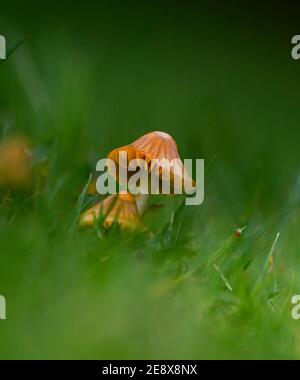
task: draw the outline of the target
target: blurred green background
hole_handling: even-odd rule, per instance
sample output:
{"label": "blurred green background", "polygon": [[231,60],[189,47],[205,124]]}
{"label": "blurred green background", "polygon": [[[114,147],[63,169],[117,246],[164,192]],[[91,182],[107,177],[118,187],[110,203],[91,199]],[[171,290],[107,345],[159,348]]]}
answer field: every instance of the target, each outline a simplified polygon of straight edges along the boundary
{"label": "blurred green background", "polygon": [[[300,292],[299,269],[299,230],[300,170],[299,166],[300,114],[299,108],[300,62],[291,58],[291,36],[300,33],[295,4],[213,4],[191,1],[103,1],[82,3],[50,1],[37,4],[13,0],[0,6],[0,33],[6,37],[8,49],[25,40],[0,67],[0,131],[2,140],[21,134],[29,139],[34,158],[47,172],[42,189],[36,194],[27,189],[1,190],[0,235],[0,293],[7,299],[7,319],[0,322],[0,358],[118,358],[169,359],[230,358],[300,358],[300,323],[291,319],[291,296]],[[204,158],[206,162],[205,201],[202,206],[176,209],[172,200],[167,199],[153,237],[116,231],[69,231],[78,197],[97,161],[114,148],[124,145],[153,130],[165,131],[175,138],[182,158]],[[234,233],[236,228],[247,226],[239,238]],[[281,235],[273,245],[277,232]]]}

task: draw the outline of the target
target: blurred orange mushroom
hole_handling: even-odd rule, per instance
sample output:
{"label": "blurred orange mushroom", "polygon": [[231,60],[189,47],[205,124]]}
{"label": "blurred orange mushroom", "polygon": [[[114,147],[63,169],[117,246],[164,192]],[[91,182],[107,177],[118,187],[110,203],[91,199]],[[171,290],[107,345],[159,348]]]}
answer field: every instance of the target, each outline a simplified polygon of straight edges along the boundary
{"label": "blurred orange mushroom", "polygon": [[0,146],[0,185],[14,188],[23,185],[25,185],[29,177],[30,172],[31,168],[31,153],[30,153],[27,141],[23,138],[19,137],[16,137],[1,143]]}

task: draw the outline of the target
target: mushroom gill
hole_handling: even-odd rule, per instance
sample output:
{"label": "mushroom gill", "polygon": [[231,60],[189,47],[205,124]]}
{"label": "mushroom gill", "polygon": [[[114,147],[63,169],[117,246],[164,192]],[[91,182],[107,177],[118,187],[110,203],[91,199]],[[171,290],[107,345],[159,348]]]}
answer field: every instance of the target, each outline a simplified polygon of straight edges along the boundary
{"label": "mushroom gill", "polygon": [[130,194],[126,192],[122,192],[119,194],[114,194],[109,196],[89,209],[81,215],[79,225],[85,227],[92,227],[99,218],[99,217],[103,216],[103,221],[102,223],[103,227],[108,228],[114,223],[117,223],[121,228],[128,229],[135,229],[141,227],[141,222],[138,211],[136,203],[134,197]]}

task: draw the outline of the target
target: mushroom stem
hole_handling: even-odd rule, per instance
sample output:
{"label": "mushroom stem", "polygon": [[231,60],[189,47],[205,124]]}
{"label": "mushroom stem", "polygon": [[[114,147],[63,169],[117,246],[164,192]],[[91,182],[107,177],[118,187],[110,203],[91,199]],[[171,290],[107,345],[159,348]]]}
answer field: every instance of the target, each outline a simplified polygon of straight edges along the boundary
{"label": "mushroom stem", "polygon": [[141,194],[135,195],[135,201],[137,206],[138,212],[140,216],[141,217],[145,211],[149,199],[149,195],[147,194],[143,194],[139,193]]}

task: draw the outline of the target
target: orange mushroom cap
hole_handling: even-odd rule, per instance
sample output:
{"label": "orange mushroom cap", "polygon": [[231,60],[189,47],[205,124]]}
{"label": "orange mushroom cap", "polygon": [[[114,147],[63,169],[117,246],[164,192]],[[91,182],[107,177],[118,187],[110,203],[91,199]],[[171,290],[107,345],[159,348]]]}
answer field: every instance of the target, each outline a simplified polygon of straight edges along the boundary
{"label": "orange mushroom cap", "polygon": [[142,227],[136,203],[134,198],[131,194],[124,192],[119,193],[121,194],[114,194],[109,196],[102,201],[98,203],[88,210],[81,215],[79,225],[85,227],[90,227],[94,225],[96,220],[103,214],[104,219],[103,223],[103,227],[108,228],[114,223],[117,223],[121,228],[128,229],[134,229]]}
{"label": "orange mushroom cap", "polygon": [[177,145],[174,139],[168,134],[164,132],[154,131],[156,132],[151,132],[143,136],[130,144],[113,150],[109,153],[108,157],[117,163],[119,163],[119,151],[126,151],[128,156],[128,161],[131,161],[133,159],[143,159],[149,163],[152,159],[166,159],[170,160],[175,159],[180,159],[178,153]]}
{"label": "orange mushroom cap", "polygon": [[[173,138],[167,133],[158,131],[154,131],[143,136],[130,144],[113,150],[109,153],[108,158],[114,161],[117,166],[117,173],[120,165],[119,154],[121,152],[127,152],[127,164],[134,159],[142,159],[146,162],[147,168],[146,168],[149,174],[154,171],[162,180],[163,168],[169,171],[171,183],[174,191],[175,179],[180,178],[179,182],[182,189],[183,185],[184,179],[188,180],[191,184],[195,185],[195,183],[186,172],[183,164],[179,156],[178,151],[177,144]],[[132,171],[128,171],[128,178],[135,173]],[[156,160],[162,160],[161,165],[157,165]],[[117,174],[117,181],[119,179]]]}
{"label": "orange mushroom cap", "polygon": [[29,150],[28,143],[24,138],[20,137],[11,138],[11,139],[0,144],[0,185],[5,185],[15,187],[26,184],[27,179],[28,180],[30,171],[31,163],[31,154]]}

